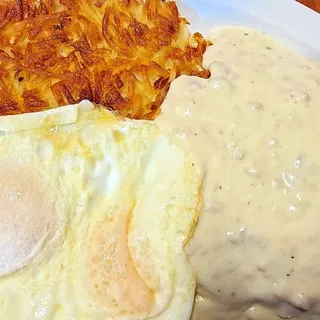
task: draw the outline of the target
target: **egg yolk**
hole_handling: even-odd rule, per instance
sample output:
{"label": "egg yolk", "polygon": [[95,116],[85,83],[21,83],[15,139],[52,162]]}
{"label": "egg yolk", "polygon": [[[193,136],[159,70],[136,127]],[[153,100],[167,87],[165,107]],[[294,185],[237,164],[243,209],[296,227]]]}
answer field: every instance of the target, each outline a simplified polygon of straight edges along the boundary
{"label": "egg yolk", "polygon": [[128,249],[127,241],[128,223],[130,213],[126,212],[115,213],[113,218],[106,218],[95,225],[87,242],[88,262],[87,270],[89,273],[89,281],[90,291],[96,303],[108,312],[111,316],[121,316],[141,314],[146,315],[150,314],[154,301],[154,293],[145,283],[136,270]]}
{"label": "egg yolk", "polygon": [[0,199],[0,276],[6,275],[16,271],[26,266],[36,255],[40,250],[54,227],[55,219],[54,200],[40,175],[32,168],[7,166],[5,165],[0,167],[0,187],[1,185]]}

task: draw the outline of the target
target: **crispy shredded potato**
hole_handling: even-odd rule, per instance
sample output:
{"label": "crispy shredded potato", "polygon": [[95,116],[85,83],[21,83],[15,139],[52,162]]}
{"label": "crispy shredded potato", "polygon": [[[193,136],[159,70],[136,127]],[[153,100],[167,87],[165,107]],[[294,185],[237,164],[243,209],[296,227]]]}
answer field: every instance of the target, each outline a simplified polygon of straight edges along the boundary
{"label": "crispy shredded potato", "polygon": [[63,105],[77,103],[84,99],[89,99],[95,103],[120,112],[124,116],[142,119],[154,119],[168,90],[171,81],[183,74],[209,78],[209,72],[201,67],[203,53],[210,44],[198,32],[190,37],[187,29],[188,21],[180,16],[175,2],[159,0],[0,0],[0,114],[4,115],[38,111]]}

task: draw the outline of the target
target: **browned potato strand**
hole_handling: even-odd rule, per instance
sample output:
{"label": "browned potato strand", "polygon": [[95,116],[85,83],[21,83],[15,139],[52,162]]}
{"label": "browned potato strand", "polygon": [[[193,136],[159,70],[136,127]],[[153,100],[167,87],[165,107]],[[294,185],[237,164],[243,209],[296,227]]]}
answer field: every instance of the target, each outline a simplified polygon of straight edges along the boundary
{"label": "browned potato strand", "polygon": [[0,114],[4,115],[38,111],[63,105],[77,103],[85,98],[111,109],[118,110],[125,116],[148,119],[154,118],[169,88],[170,82],[180,75],[195,75],[208,78],[209,72],[201,68],[203,54],[209,44],[199,33],[190,36],[187,29],[188,21],[180,16],[175,2],[158,0],[11,0],[1,0],[0,8]]}

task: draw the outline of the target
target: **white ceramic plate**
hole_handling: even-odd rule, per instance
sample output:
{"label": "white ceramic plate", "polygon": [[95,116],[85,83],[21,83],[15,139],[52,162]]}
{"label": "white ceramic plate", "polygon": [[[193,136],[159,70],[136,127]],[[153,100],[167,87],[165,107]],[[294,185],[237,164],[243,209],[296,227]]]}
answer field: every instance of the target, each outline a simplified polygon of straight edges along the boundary
{"label": "white ceramic plate", "polygon": [[317,13],[293,0],[180,0],[179,3],[182,13],[189,19],[192,24],[191,31],[200,31],[206,35],[214,27],[220,25],[241,25],[258,29],[271,35],[279,39],[292,47],[296,48],[304,54],[320,60],[320,14]]}

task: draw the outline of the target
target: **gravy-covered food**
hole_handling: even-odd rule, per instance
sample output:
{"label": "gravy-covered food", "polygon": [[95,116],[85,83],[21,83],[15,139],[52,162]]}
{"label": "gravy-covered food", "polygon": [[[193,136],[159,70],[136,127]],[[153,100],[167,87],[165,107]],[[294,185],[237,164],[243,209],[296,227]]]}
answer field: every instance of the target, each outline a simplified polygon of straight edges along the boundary
{"label": "gravy-covered food", "polygon": [[204,66],[210,68],[211,78],[207,80],[194,77],[181,77],[174,81],[162,108],[162,113],[156,121],[161,127],[178,135],[197,155],[204,172],[202,213],[193,239],[188,247],[189,258],[197,274],[198,287],[193,317],[194,320],[261,320],[294,319],[314,320],[320,318],[320,198],[319,194],[320,160],[320,65],[303,58],[266,36],[254,30],[236,27],[225,27],[214,30],[208,38],[214,44],[205,53]]}
{"label": "gravy-covered food", "polygon": [[0,186],[0,320],[277,320],[281,319],[320,320],[320,65],[296,54],[262,33],[242,27],[223,27],[215,29],[206,40],[200,33],[189,34],[187,20],[181,16],[175,1],[156,0],[0,0]]}

